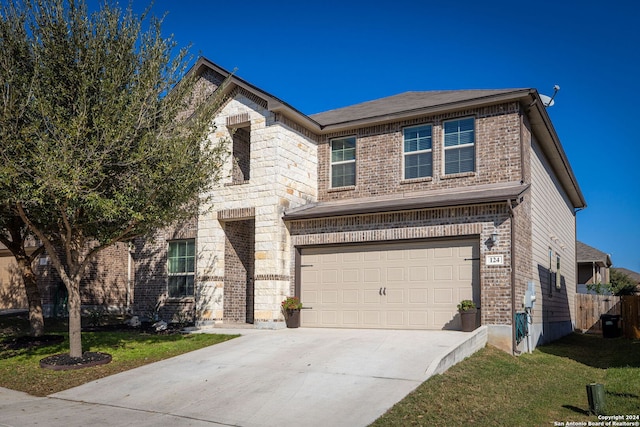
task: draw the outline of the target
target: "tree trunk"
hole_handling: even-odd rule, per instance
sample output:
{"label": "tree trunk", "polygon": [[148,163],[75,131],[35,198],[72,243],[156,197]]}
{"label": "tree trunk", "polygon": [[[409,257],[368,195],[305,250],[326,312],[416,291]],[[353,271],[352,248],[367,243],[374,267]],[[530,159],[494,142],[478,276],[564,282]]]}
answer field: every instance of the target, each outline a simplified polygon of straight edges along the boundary
{"label": "tree trunk", "polygon": [[82,357],[81,322],[81,299],[79,289],[79,279],[75,280],[70,280],[67,286],[69,309],[69,327],[70,355],[72,357]]}
{"label": "tree trunk", "polygon": [[21,273],[26,292],[29,309],[29,315],[30,331],[31,335],[36,337],[44,335],[44,322],[41,297],[37,283],[37,278],[33,270],[31,259],[25,256],[15,256]]}

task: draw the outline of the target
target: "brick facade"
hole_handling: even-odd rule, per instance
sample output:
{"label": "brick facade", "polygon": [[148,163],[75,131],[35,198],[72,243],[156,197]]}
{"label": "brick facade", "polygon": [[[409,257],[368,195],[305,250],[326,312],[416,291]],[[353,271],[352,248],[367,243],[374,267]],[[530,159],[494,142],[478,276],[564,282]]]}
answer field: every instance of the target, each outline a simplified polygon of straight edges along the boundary
{"label": "brick facade", "polygon": [[[378,242],[392,242],[431,239],[470,237],[476,239],[480,248],[480,259],[482,323],[487,324],[511,324],[510,259],[510,242],[509,237],[511,224],[508,220],[508,209],[506,203],[498,204],[422,210],[306,220],[291,221],[289,228],[292,236],[292,244],[297,247]],[[483,261],[488,254],[502,254],[505,258],[505,266],[486,266]],[[488,237],[496,231],[499,235],[498,243],[495,247],[487,245]],[[292,278],[290,285],[293,293],[296,286],[294,270],[292,270]],[[293,258],[291,266],[295,266]]]}
{"label": "brick facade", "polygon": [[[345,131],[326,135],[318,149],[319,160],[318,181],[319,201],[360,198],[398,194],[404,192],[430,190],[451,189],[492,183],[521,181],[519,103],[510,103],[500,105],[439,115],[427,116],[400,122]],[[447,120],[466,117],[476,117],[476,172],[445,176],[443,170],[442,123]],[[421,124],[433,124],[433,177],[404,181],[402,167],[402,128]],[[345,189],[332,189],[330,183],[330,140],[341,136],[356,136],[356,186]]]}
{"label": "brick facade", "polygon": [[[195,296],[180,298],[168,298],[168,278],[167,267],[168,245],[170,241],[189,239],[195,239],[197,234],[197,222],[195,218],[185,223],[157,231],[152,237],[136,239],[133,246],[132,255],[135,268],[133,291],[134,302],[132,312],[149,320],[157,318],[173,322],[193,321],[195,317]],[[196,267],[200,261],[196,255]]]}
{"label": "brick facade", "polygon": [[[80,285],[80,292],[83,311],[102,310],[117,313],[124,313],[128,308],[128,304],[131,300],[128,269],[130,265],[128,261],[128,245],[124,243],[118,243],[99,252],[94,260],[90,263]],[[44,254],[34,261],[34,270],[38,278],[38,285],[42,301],[44,317],[66,316],[66,299],[67,291],[55,268],[47,256]],[[0,281],[0,308],[16,308],[23,309],[28,307],[24,286],[12,254],[7,250],[0,252],[2,267],[6,269]]]}
{"label": "brick facade", "polygon": [[254,271],[255,221],[251,219],[242,221],[229,221],[224,224],[226,238],[224,255],[225,259],[224,290],[224,320],[233,323],[254,323]]}

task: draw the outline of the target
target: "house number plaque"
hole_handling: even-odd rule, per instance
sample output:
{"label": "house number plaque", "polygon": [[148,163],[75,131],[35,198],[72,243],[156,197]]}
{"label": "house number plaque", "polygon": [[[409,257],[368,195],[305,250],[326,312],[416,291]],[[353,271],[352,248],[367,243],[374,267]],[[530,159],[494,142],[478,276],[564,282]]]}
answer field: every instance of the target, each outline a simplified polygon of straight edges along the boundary
{"label": "house number plaque", "polygon": [[502,255],[487,255],[486,258],[486,265],[491,266],[499,266],[504,265],[504,256]]}

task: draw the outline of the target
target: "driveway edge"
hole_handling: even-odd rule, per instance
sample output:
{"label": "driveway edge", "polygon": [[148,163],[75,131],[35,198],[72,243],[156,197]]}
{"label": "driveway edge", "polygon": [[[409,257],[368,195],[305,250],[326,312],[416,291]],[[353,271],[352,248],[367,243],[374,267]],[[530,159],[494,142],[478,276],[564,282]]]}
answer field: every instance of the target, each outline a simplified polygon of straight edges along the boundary
{"label": "driveway edge", "polygon": [[469,337],[462,343],[456,346],[449,352],[440,358],[433,360],[425,372],[426,377],[429,378],[434,375],[444,373],[447,369],[473,354],[486,346],[488,337],[488,326],[482,326],[469,334]]}

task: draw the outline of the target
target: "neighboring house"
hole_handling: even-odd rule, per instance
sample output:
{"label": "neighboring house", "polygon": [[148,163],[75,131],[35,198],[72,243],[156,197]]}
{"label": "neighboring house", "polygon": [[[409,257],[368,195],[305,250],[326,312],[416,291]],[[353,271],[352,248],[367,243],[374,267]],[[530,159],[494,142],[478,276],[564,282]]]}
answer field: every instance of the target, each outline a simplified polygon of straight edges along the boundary
{"label": "neighboring house", "polygon": [[23,309],[28,307],[26,295],[18,269],[17,264],[14,257],[4,244],[0,244],[0,309]]}
{"label": "neighboring house", "polygon": [[[115,312],[126,312],[131,302],[132,295],[130,287],[133,271],[133,264],[129,262],[127,244],[119,243],[100,252],[95,261],[88,267],[88,271],[81,282],[80,288],[83,310],[103,309]],[[38,285],[42,301],[43,313],[46,317],[65,316],[67,308],[67,291],[48,257],[44,255],[35,260],[34,270],[38,276]],[[13,255],[4,245],[0,245],[0,309],[28,309],[28,304],[23,282]]]}
{"label": "neighboring house", "polygon": [[610,270],[612,263],[610,255],[579,241],[576,241],[576,250],[578,277],[577,286],[578,293],[593,293],[588,290],[587,285],[600,284],[608,284],[610,280]]}
{"label": "neighboring house", "polygon": [[[224,166],[224,178],[213,192],[213,201],[192,224],[160,231],[152,241],[138,241],[135,246],[136,277],[134,311],[155,306],[168,319],[194,313],[198,324],[248,324],[273,329],[284,325],[279,305],[286,295],[299,295],[304,305],[301,327],[420,329],[459,329],[461,323],[455,306],[463,299],[473,299],[481,309],[481,323],[489,328],[489,342],[508,352],[523,351],[526,341],[517,336],[514,319],[523,310],[523,297],[530,281],[538,294],[530,325],[534,345],[552,340],[571,332],[575,326],[576,240],[576,209],[585,207],[585,201],[544,105],[535,89],[472,90],[407,93],[313,115],[305,115],[288,104],[234,75],[226,86],[219,87],[230,96],[213,120],[217,128],[212,137],[231,139],[230,158]],[[193,68],[214,91],[230,73],[202,57]]]}

